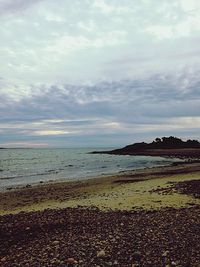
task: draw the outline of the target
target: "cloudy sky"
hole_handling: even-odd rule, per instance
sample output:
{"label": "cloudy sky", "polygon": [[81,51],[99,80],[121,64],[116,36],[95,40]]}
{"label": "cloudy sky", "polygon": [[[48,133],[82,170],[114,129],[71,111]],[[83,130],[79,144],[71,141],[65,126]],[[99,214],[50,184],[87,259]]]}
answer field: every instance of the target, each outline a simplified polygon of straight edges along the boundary
{"label": "cloudy sky", "polygon": [[36,0],[0,0],[0,139],[0,146],[11,147],[42,147],[51,146],[55,147],[94,146],[119,146],[143,140],[148,141],[157,137],[173,135],[178,137],[200,139],[200,0]]}

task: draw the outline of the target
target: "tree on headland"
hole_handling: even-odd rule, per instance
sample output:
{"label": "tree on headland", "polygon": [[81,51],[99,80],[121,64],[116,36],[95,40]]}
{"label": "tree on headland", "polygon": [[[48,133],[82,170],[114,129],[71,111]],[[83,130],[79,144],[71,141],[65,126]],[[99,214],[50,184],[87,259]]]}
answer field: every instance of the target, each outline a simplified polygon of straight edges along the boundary
{"label": "tree on headland", "polygon": [[200,143],[196,140],[190,140],[190,139],[186,141],[186,142],[179,138],[172,136],[168,137],[157,138],[151,143],[147,144],[147,148],[200,148]]}
{"label": "tree on headland", "polygon": [[172,149],[191,148],[200,148],[200,143],[196,140],[191,140],[183,141],[182,139],[172,136],[168,136],[170,137],[163,137],[161,138],[157,137],[153,142],[149,143],[142,142],[129,145],[123,148],[123,151],[138,151],[150,149]]}
{"label": "tree on headland", "polygon": [[161,142],[161,138],[156,138],[155,141],[156,143],[160,143]]}

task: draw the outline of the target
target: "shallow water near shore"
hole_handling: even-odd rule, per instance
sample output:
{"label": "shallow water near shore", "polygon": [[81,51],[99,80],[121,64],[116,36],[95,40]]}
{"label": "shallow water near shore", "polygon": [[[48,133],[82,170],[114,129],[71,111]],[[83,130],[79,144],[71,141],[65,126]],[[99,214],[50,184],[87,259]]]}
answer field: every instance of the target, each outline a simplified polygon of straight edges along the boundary
{"label": "shallow water near shore", "polygon": [[124,156],[93,154],[88,153],[94,150],[102,150],[98,148],[91,148],[71,149],[4,149],[0,151],[0,189],[2,190],[7,187],[38,183],[42,181],[45,182],[52,180],[72,180],[83,179],[96,176],[114,174],[123,171],[166,165],[168,165],[177,160],[178,159],[168,159],[160,157],[142,156]]}

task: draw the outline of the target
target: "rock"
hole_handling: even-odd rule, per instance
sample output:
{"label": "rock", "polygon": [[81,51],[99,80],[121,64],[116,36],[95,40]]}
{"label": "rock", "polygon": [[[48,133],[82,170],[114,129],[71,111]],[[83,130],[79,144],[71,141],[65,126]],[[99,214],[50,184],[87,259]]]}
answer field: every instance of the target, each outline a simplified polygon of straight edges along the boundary
{"label": "rock", "polygon": [[60,263],[61,263],[59,259],[55,258],[54,257],[51,261],[51,263],[56,265],[60,265]]}
{"label": "rock", "polygon": [[51,243],[54,245],[58,245],[59,243],[60,242],[56,240]]}
{"label": "rock", "polygon": [[[199,267],[199,232],[200,216],[200,205],[195,207],[175,209],[169,208],[158,210],[132,212],[112,211],[104,212],[87,209],[78,209],[70,208],[55,210],[47,209],[44,211],[0,216],[0,266],[27,267],[33,266],[58,267],[125,267],[140,267],[144,266],[153,267],[157,266],[168,267],[187,267],[192,266]],[[123,223],[123,228],[119,225]],[[149,232],[152,228],[153,233]]]}
{"label": "rock", "polygon": [[168,257],[169,255],[169,251],[165,251],[164,253],[163,251],[162,257]]}
{"label": "rock", "polygon": [[3,257],[0,262],[4,263],[5,261],[6,263],[6,257]]}
{"label": "rock", "polygon": [[132,258],[133,261],[139,261],[141,258],[142,257],[140,252],[138,251],[137,251],[133,253]]}
{"label": "rock", "polygon": [[76,264],[76,263],[75,259],[70,257],[70,258],[67,259],[67,263],[70,264]]}
{"label": "rock", "polygon": [[106,254],[104,250],[101,250],[97,252],[97,257],[101,257],[99,258],[104,257],[105,257]]}

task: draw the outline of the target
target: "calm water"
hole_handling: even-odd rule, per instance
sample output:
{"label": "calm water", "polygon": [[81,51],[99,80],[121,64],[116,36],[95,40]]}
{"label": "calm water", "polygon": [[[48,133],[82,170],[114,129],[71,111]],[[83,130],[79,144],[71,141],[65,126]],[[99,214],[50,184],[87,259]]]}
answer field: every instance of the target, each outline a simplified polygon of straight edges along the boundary
{"label": "calm water", "polygon": [[22,185],[36,183],[43,181],[66,179],[67,180],[83,179],[100,175],[118,173],[116,172],[162,165],[167,165],[174,161],[173,159],[165,159],[160,157],[132,156],[124,156],[93,154],[88,154],[88,152],[95,150],[101,150],[97,148],[91,149],[4,149],[0,150],[0,190],[10,186]]}

